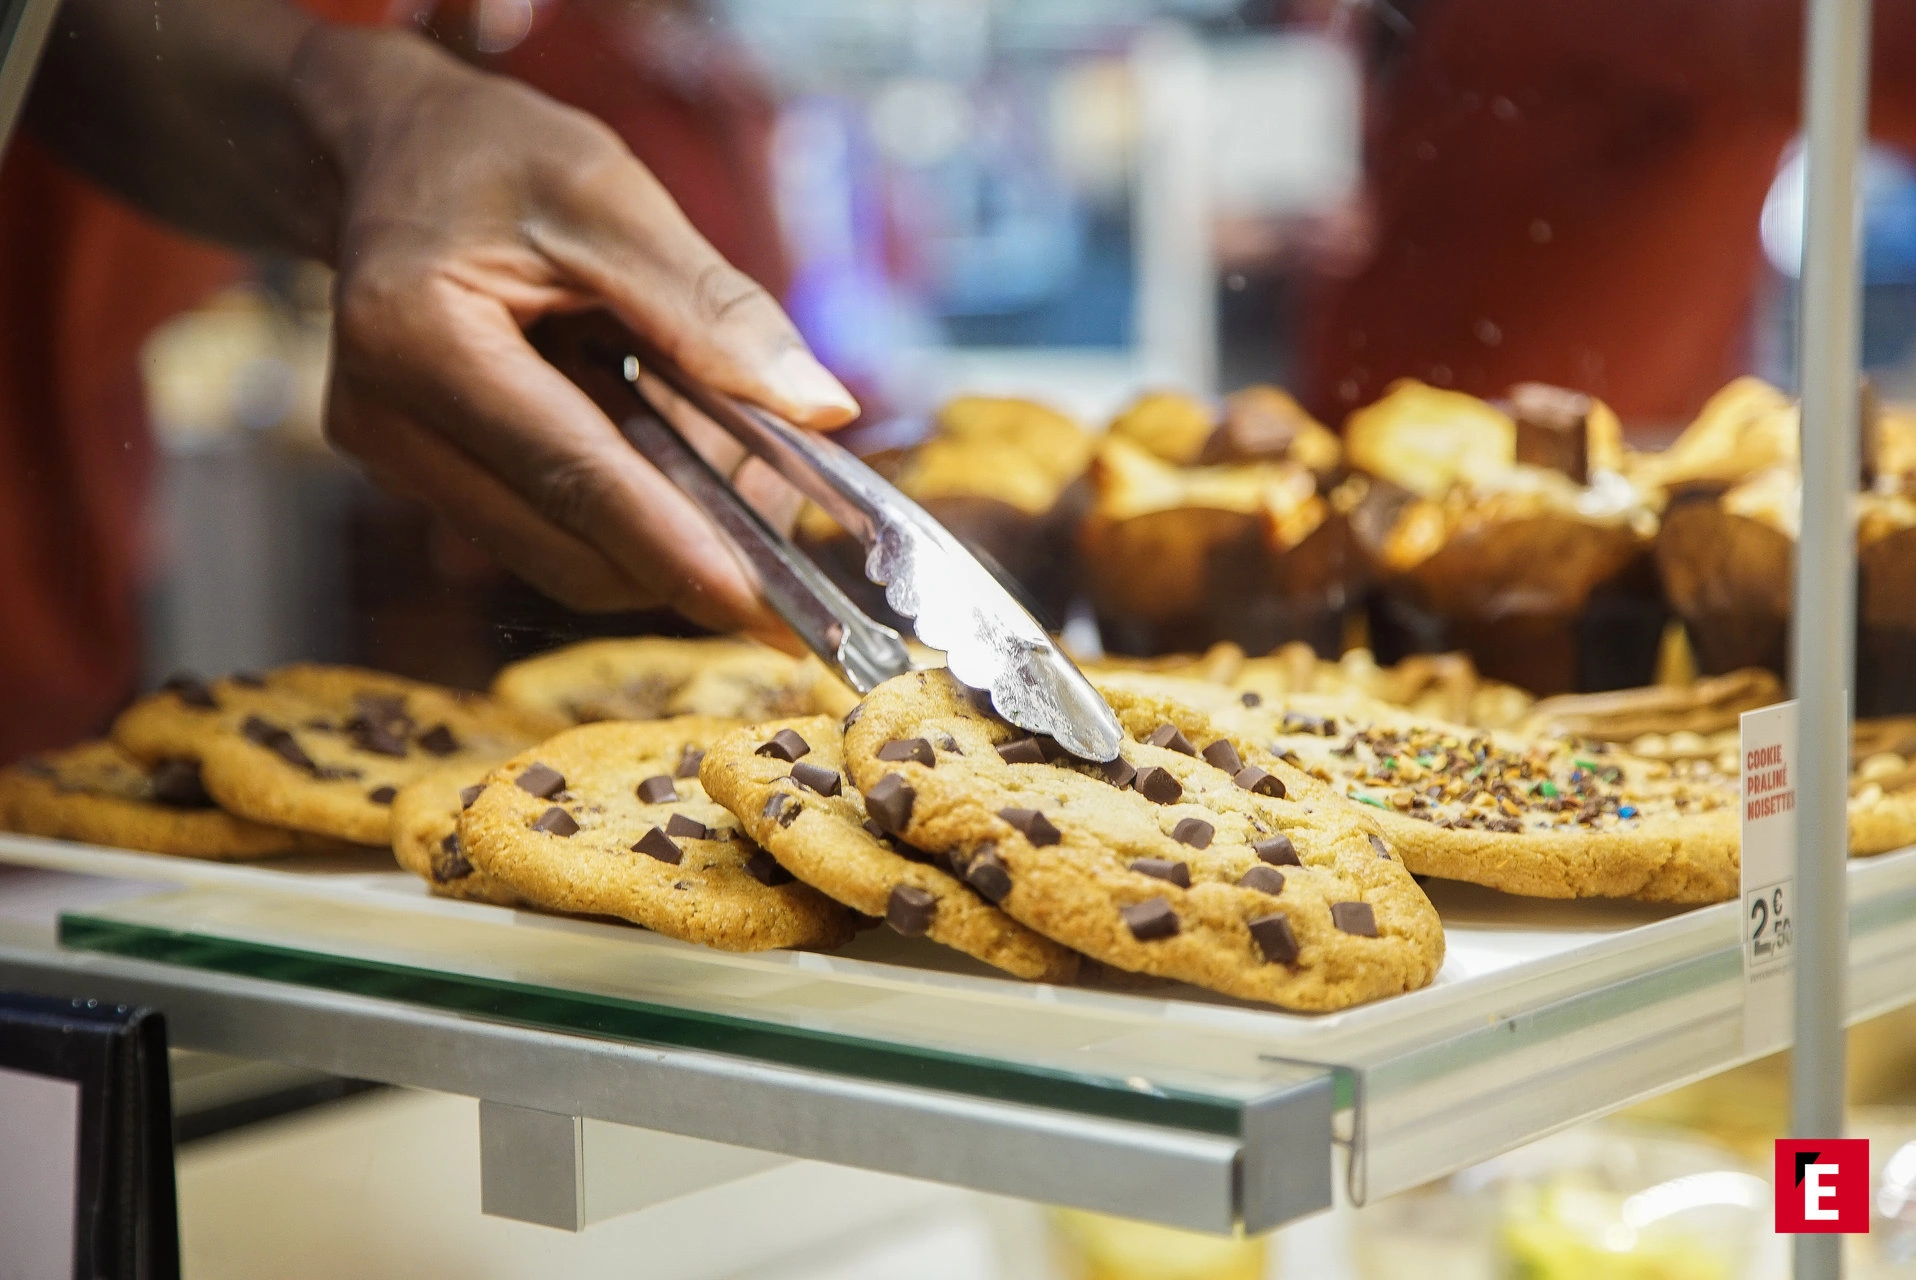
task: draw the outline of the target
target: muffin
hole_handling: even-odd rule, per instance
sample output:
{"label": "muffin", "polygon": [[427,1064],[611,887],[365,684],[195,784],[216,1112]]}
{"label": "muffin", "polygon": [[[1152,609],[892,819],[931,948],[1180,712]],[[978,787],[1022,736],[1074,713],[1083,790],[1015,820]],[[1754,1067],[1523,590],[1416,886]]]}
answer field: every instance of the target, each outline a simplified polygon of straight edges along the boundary
{"label": "muffin", "polygon": [[1411,653],[1464,649],[1486,675],[1542,695],[1648,683],[1665,619],[1648,553],[1658,520],[1651,500],[1622,471],[1621,427],[1612,411],[1591,397],[1537,383],[1513,387],[1505,407],[1407,380],[1394,384],[1383,399],[1353,414],[1347,428],[1347,455],[1367,486],[1351,520],[1358,542],[1372,562],[1377,586],[1371,609],[1373,642],[1387,663]]}

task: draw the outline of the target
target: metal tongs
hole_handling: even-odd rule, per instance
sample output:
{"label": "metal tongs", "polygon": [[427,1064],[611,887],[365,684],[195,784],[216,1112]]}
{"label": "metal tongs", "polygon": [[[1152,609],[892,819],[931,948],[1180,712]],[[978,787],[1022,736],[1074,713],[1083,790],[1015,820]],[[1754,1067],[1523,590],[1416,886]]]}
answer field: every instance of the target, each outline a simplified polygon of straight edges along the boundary
{"label": "metal tongs", "polygon": [[632,445],[712,517],[758,576],[767,599],[812,651],[860,694],[910,669],[909,655],[899,633],[869,617],[784,535],[767,523],[687,440],[661,406],[696,415],[718,427],[819,506],[867,549],[865,573],[924,644],[945,653],[952,675],[971,688],[986,691],[999,716],[1035,734],[1049,735],[1074,756],[1100,762],[1116,759],[1122,735],[1116,716],[1066,654],[975,556],[931,516],[843,447],[694,380],[658,349],[602,315],[546,322],[534,336],[541,349],[606,411]]}

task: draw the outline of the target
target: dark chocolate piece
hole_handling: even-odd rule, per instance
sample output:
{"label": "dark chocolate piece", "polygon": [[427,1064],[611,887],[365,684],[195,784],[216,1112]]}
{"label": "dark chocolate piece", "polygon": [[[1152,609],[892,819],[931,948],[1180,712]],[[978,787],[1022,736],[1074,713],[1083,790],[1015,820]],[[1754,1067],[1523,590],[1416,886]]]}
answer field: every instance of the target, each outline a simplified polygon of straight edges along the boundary
{"label": "dark chocolate piece", "polygon": [[874,820],[868,817],[861,823],[861,827],[869,834],[880,839],[887,839],[887,832]]}
{"label": "dark chocolate piece", "polygon": [[1113,786],[1121,789],[1132,784],[1137,775],[1137,768],[1120,757],[1109,762],[1102,763],[1097,766],[1103,779]]}
{"label": "dark chocolate piece", "polygon": [[1293,843],[1286,834],[1279,832],[1253,846],[1254,851],[1264,863],[1281,866],[1285,865],[1302,866],[1301,861]]}
{"label": "dark chocolate piece", "polygon": [[1254,793],[1274,798],[1283,798],[1287,793],[1285,785],[1280,778],[1257,766],[1246,766],[1234,773],[1233,782],[1241,788]]}
{"label": "dark chocolate piece", "polygon": [[1287,964],[1295,963],[1298,956],[1298,943],[1286,916],[1281,911],[1248,920],[1247,925],[1253,939],[1268,961]]}
{"label": "dark chocolate piece", "polygon": [[241,734],[254,743],[272,751],[288,763],[319,776],[319,769],[294,737],[291,732],[256,715],[249,715],[242,725]]}
{"label": "dark chocolate piece", "polygon": [[744,865],[744,871],[766,887],[775,887],[793,882],[795,877],[775,860],[772,855],[763,849],[758,849],[751,854]]}
{"label": "dark chocolate piece", "polygon": [[1261,695],[1254,691],[1245,691],[1240,696],[1240,704],[1248,708],[1253,708],[1261,705],[1263,701]]}
{"label": "dark chocolate piece", "polygon": [[1156,747],[1169,749],[1183,754],[1195,756],[1197,751],[1179,728],[1168,723],[1159,726],[1146,740],[1148,744]]}
{"label": "dark chocolate piece", "polygon": [[1249,869],[1238,878],[1237,885],[1275,896],[1281,893],[1286,883],[1283,873],[1270,866],[1260,864]]}
{"label": "dark chocolate piece", "polygon": [[895,930],[905,936],[920,936],[927,932],[937,909],[937,897],[928,891],[914,886],[900,884],[893,887],[888,898],[885,920]]}
{"label": "dark chocolate piece", "polygon": [[183,672],[172,675],[160,685],[161,691],[173,693],[181,703],[200,709],[217,710],[219,705],[210,688],[196,676]]}
{"label": "dark chocolate piece", "polygon": [[876,755],[879,760],[890,762],[914,761],[928,767],[935,767],[936,759],[931,745],[924,737],[888,741],[877,750]]}
{"label": "dark chocolate piece", "polygon": [[906,783],[902,775],[891,773],[883,776],[865,795],[866,806],[869,813],[888,834],[901,835],[909,824],[915,799],[915,790]]}
{"label": "dark chocolate piece", "polygon": [[677,801],[679,797],[673,779],[664,775],[656,775],[642,780],[636,787],[636,797],[646,804],[662,804]]}
{"label": "dark chocolate piece", "polygon": [[680,779],[697,778],[705,753],[703,749],[687,744],[683,749],[680,759],[674,770],[674,777]]}
{"label": "dark chocolate piece", "polygon": [[803,806],[786,792],[776,792],[767,799],[761,810],[761,817],[777,820],[781,827],[789,827],[796,819],[802,811]]}
{"label": "dark chocolate piece", "polygon": [[705,840],[713,838],[713,832],[702,823],[684,814],[674,813],[670,817],[665,828],[665,835],[675,838]]}
{"label": "dark chocolate piece", "polygon": [[1182,798],[1183,788],[1175,777],[1162,768],[1151,766],[1138,770],[1132,783],[1133,789],[1159,805],[1175,803]]}
{"label": "dark chocolate piece", "polygon": [[386,723],[358,715],[349,722],[351,741],[356,748],[369,753],[404,759],[408,750],[407,742]]}
{"label": "dark chocolate piece", "polygon": [[404,723],[409,729],[412,721],[406,710],[404,696],[361,692],[354,695],[356,717],[384,724]]}
{"label": "dark chocolate piece", "polygon": [[443,882],[468,877],[474,869],[465,857],[456,833],[450,833],[442,839],[440,846],[440,857],[433,859],[431,870],[434,879]]}
{"label": "dark chocolate piece", "polygon": [[266,685],[265,678],[259,673],[248,671],[235,672],[228,677],[233,684],[252,689],[263,689]]}
{"label": "dark chocolate piece", "polygon": [[1508,395],[1516,425],[1515,458],[1518,463],[1557,470],[1579,485],[1588,484],[1588,419],[1594,404],[1588,395],[1542,383],[1522,383],[1510,388]]}
{"label": "dark chocolate piece", "polygon": [[540,798],[549,798],[565,788],[565,777],[550,766],[535,761],[516,780],[516,785],[528,793]]}
{"label": "dark chocolate piece", "polygon": [[655,825],[649,828],[631,848],[633,852],[641,853],[661,862],[673,865],[681,865],[683,857],[683,851],[666,832]]}
{"label": "dark chocolate piece", "polygon": [[842,779],[838,772],[815,764],[802,762],[794,764],[789,776],[797,783],[822,796],[835,796],[841,793]]}
{"label": "dark chocolate piece", "polygon": [[1227,774],[1236,775],[1245,767],[1236,749],[1228,740],[1219,739],[1204,747],[1201,757]]}
{"label": "dark chocolate piece", "polygon": [[543,812],[532,824],[532,829],[538,831],[563,837],[570,837],[580,829],[578,824],[571,814],[561,807],[553,806]]}
{"label": "dark chocolate piece", "polygon": [[442,757],[451,755],[459,749],[460,743],[447,725],[440,723],[417,737],[416,741],[420,748],[432,755]]}
{"label": "dark chocolate piece", "polygon": [[755,754],[767,756],[789,762],[796,762],[812,749],[803,737],[788,727],[777,731],[772,738],[757,748]]}
{"label": "dark chocolate piece", "polygon": [[1054,845],[1060,842],[1060,833],[1041,811],[1025,808],[1007,808],[998,811],[998,816],[1017,830],[1034,846]]}
{"label": "dark chocolate piece", "polygon": [[461,788],[460,797],[462,810],[470,808],[484,790],[484,784],[480,783]]}
{"label": "dark chocolate piece", "polygon": [[1122,919],[1136,940],[1143,942],[1157,940],[1174,936],[1179,932],[1179,921],[1168,900],[1160,896],[1119,909]]}
{"label": "dark chocolate piece", "polygon": [[1216,832],[1211,823],[1194,817],[1187,817],[1178,821],[1171,833],[1173,839],[1181,843],[1200,850],[1209,847]]}
{"label": "dark chocolate piece", "polygon": [[997,752],[1007,764],[1041,764],[1046,762],[1046,756],[1040,743],[1036,737],[1028,737],[997,745]]}
{"label": "dark chocolate piece", "polygon": [[367,799],[375,804],[384,805],[391,805],[397,794],[397,789],[390,785],[383,785],[370,790],[367,794]]}
{"label": "dark chocolate piece", "polygon": [[1184,862],[1151,857],[1137,859],[1131,862],[1128,869],[1134,872],[1173,883],[1188,889],[1191,883],[1188,865]]}
{"label": "dark chocolate piece", "polygon": [[156,802],[173,807],[188,808],[210,808],[213,802],[202,784],[198,762],[185,759],[167,759],[159,762],[151,771],[150,782],[153,797]]}
{"label": "dark chocolate piece", "polygon": [[1388,847],[1382,838],[1372,833],[1368,838],[1371,845],[1380,858],[1389,859],[1391,855]]}
{"label": "dark chocolate piece", "polygon": [[1341,931],[1358,936],[1378,937],[1373,908],[1366,902],[1333,902],[1330,909],[1334,925]]}
{"label": "dark chocolate piece", "polygon": [[1013,888],[1009,871],[992,846],[986,846],[974,855],[964,870],[964,879],[982,896],[994,903],[1001,903]]}

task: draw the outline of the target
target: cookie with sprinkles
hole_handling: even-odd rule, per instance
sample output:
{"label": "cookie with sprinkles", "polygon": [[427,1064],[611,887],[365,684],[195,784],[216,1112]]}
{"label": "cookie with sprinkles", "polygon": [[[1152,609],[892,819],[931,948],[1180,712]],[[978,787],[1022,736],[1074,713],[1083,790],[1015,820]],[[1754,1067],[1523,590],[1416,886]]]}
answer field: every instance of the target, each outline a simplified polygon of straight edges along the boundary
{"label": "cookie with sprinkles", "polygon": [[705,716],[646,722],[599,722],[567,730],[491,770],[457,824],[459,847],[471,865],[530,904],[555,911],[614,916],[679,939],[742,952],[784,947],[831,948],[848,941],[854,927],[850,911],[795,878],[747,836],[734,814],[708,796],[699,779],[701,758],[717,739],[740,726],[736,721]]}
{"label": "cookie with sprinkles", "polygon": [[[719,738],[704,757],[699,776],[708,794],[735,813],[748,834],[800,879],[866,916],[880,917],[901,934],[927,937],[1024,979],[1071,982],[1079,964],[1077,954],[1013,920],[949,870],[878,829],[858,791],[844,781],[843,732],[836,718],[817,716],[761,724]],[[880,745],[878,753],[886,762],[911,772],[938,768],[946,741],[917,738]],[[942,763],[959,760],[946,750]]]}
{"label": "cookie with sprinkles", "polygon": [[391,805],[391,841],[397,864],[424,880],[434,895],[506,906],[521,905],[521,898],[506,886],[477,868],[466,858],[458,837],[458,817],[480,793],[485,775],[500,762],[495,760],[478,765],[464,764],[436,770],[399,789]]}
{"label": "cookie with sprinkles", "polygon": [[[1210,695],[1204,706],[1218,723],[1306,770],[1367,811],[1412,872],[1475,883],[1517,895],[1552,898],[1609,897],[1680,903],[1718,902],[1737,895],[1740,871],[1737,779],[1708,761],[1671,762],[1643,759],[1609,744],[1481,730],[1424,718],[1363,699],[1295,697],[1248,706],[1225,695]],[[1201,700],[1208,696],[1180,687],[1176,692]]]}
{"label": "cookie with sprinkles", "polygon": [[[1118,762],[1084,763],[996,718],[946,672],[917,672],[889,680],[870,694],[844,736],[847,768],[879,828],[939,857],[982,896],[1036,931],[1117,969],[1185,981],[1233,996],[1298,1010],[1327,1011],[1423,987],[1435,976],[1444,952],[1437,914],[1402,863],[1377,839],[1375,826],[1318,782],[1171,699],[1107,692],[1127,735]],[[937,746],[931,767],[896,744],[921,741]]]}

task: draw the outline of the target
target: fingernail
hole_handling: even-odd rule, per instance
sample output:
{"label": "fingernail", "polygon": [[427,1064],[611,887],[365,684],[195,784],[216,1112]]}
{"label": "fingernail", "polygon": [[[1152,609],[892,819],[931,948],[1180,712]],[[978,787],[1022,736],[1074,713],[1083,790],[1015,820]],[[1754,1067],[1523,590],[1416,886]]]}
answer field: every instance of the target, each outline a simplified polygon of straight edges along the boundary
{"label": "fingernail", "polygon": [[833,424],[857,416],[860,408],[845,386],[808,352],[799,348],[787,349],[770,372],[769,381],[782,397],[806,410],[806,416],[830,420]]}

